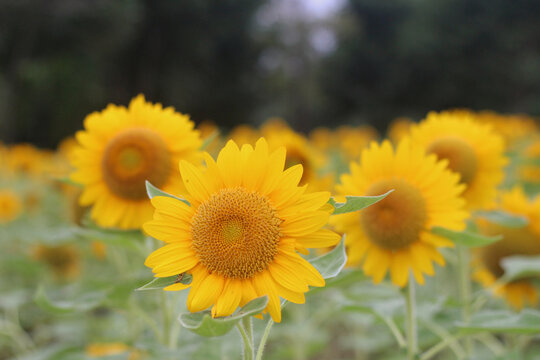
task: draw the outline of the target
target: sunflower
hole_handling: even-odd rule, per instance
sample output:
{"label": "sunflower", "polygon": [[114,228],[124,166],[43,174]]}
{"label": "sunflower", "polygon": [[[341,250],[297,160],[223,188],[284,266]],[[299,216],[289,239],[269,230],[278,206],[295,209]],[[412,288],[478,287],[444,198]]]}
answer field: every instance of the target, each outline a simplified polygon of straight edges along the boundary
{"label": "sunflower", "polygon": [[323,228],[330,216],[331,208],[327,203],[330,194],[326,192],[306,193],[306,186],[298,186],[302,173],[302,165],[295,165],[284,171],[286,150],[282,147],[270,153],[266,141],[262,138],[257,141],[255,148],[246,144],[240,149],[231,139],[220,152],[216,161],[205,153],[206,170],[202,171],[186,161],[180,161],[180,171],[187,190],[185,197],[191,205],[170,197],[153,197],[152,202],[156,209],[153,220],[142,226],[148,234],[168,244],[154,252],[146,259],[145,265],[152,268],[156,277],[166,277],[187,272],[193,275],[192,284],[186,285],[180,283],[169,286],[164,290],[180,290],[191,287],[187,300],[188,309],[193,312],[201,311],[213,305],[211,313],[214,317],[231,315],[235,309],[260,296],[267,295],[270,300],[266,309],[276,322],[281,320],[280,296],[294,303],[304,303],[308,286],[324,286],[325,282],[317,270],[297,254],[297,250],[305,253],[308,247],[323,247],[335,244],[339,241],[339,235]]}
{"label": "sunflower", "polygon": [[247,144],[254,145],[260,136],[259,131],[251,126],[246,124],[238,125],[232,129],[227,138],[234,141],[240,145]]}
{"label": "sunflower", "polygon": [[262,135],[266,138],[270,149],[274,150],[280,147],[285,147],[287,152],[286,167],[301,164],[303,168],[303,174],[300,183],[302,185],[309,183],[311,189],[320,190],[329,190],[333,185],[333,180],[332,176],[321,176],[321,170],[326,165],[327,159],[324,153],[319,151],[311,145],[306,137],[290,128],[286,122],[279,118],[271,118],[262,126],[261,131]]}
{"label": "sunflower", "polygon": [[393,143],[397,144],[402,139],[409,134],[410,129],[415,123],[413,120],[407,117],[398,117],[393,120],[389,125],[387,129],[387,136]]}
{"label": "sunflower", "polygon": [[80,257],[76,247],[70,244],[52,245],[39,244],[33,248],[33,256],[35,259],[44,263],[49,267],[57,278],[62,279],[72,279],[78,276],[80,272]]}
{"label": "sunflower", "polygon": [[143,96],[139,95],[132,100],[127,109],[122,106],[109,105],[105,110],[88,115],[84,121],[86,131],[79,131],[75,136],[80,145],[73,153],[73,164],[76,169],[71,178],[85,187],[78,202],[83,206],[93,205],[90,217],[100,226],[128,229],[140,228],[143,222],[151,219],[153,210],[145,192],[145,180],[169,193],[179,193],[184,189],[180,178],[171,174],[181,159],[196,163],[202,159],[199,150],[201,142],[198,132],[193,130],[194,125],[187,116],[176,112],[170,107],[164,109],[161,104],[153,104],[146,102]]}
{"label": "sunflower", "polygon": [[497,187],[503,179],[504,175],[503,168],[506,163],[506,159],[503,154],[504,150],[504,142],[501,136],[494,132],[489,125],[482,124],[475,120],[474,114],[465,110],[457,110],[438,113],[434,112],[429,113],[426,119],[416,126],[411,127],[411,141],[424,147],[428,153],[436,154],[439,159],[447,159],[449,163],[449,168],[460,175],[460,181],[467,186],[463,195],[469,209],[485,208],[493,205],[497,192]]}
{"label": "sunflower", "polygon": [[419,284],[424,284],[423,274],[434,275],[432,261],[444,266],[444,260],[437,247],[451,246],[452,242],[431,233],[430,229],[435,226],[458,230],[463,228],[467,212],[463,209],[464,201],[460,196],[465,186],[458,184],[459,176],[446,169],[446,162],[437,162],[435,155],[426,155],[421,147],[414,146],[405,138],[400,143],[395,151],[388,139],[380,145],[374,142],[361,153],[361,163],[351,163],[351,173],[342,175],[341,184],[336,187],[340,195],[379,195],[394,189],[386,198],[359,213],[353,213],[333,216],[331,222],[339,232],[347,233],[346,244],[348,249],[349,265],[362,265],[364,272],[373,278],[375,283],[380,283],[389,269],[393,284],[403,287],[407,284],[410,270]]}
{"label": "sunflower", "polygon": [[500,262],[506,257],[516,255],[540,255],[540,194],[534,200],[529,200],[524,193],[523,188],[517,187],[501,195],[500,208],[509,213],[527,218],[529,222],[526,227],[518,228],[507,228],[484,220],[478,222],[481,232],[487,235],[503,235],[503,240],[477,250],[475,262],[477,267],[474,278],[483,285],[492,289],[496,295],[504,297],[510,305],[517,309],[521,309],[528,303],[534,306],[538,301],[538,292],[529,279],[516,281],[505,284],[499,284],[495,282],[505,273]]}
{"label": "sunflower", "polygon": [[502,135],[508,148],[512,149],[519,146],[522,141],[529,139],[531,134],[539,132],[540,128],[536,120],[528,115],[522,114],[501,114],[491,111],[480,111],[476,115],[479,121],[491,125],[498,133]]}
{"label": "sunflower", "polygon": [[20,199],[17,194],[10,190],[6,189],[0,189],[0,224],[4,224],[13,221],[19,217],[22,211],[22,203]]}

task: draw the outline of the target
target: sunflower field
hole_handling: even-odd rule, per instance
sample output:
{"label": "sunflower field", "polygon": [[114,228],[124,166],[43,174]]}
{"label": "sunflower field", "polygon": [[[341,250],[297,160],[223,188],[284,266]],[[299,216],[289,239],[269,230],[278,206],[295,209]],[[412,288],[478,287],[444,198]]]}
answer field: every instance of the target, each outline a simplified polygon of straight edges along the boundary
{"label": "sunflower field", "polygon": [[0,360],[540,360],[540,0],[57,0],[0,0]]}
{"label": "sunflower field", "polygon": [[207,122],[196,128],[189,116],[138,95],[126,106],[112,104],[85,117],[82,130],[61,142],[53,152],[24,143],[0,146],[1,298],[0,359],[358,359],[537,359],[540,355],[539,279],[540,275],[540,131],[533,117],[456,109],[429,113],[417,121],[400,118],[393,122],[384,136],[368,125],[313,129],[308,135],[294,131],[283,119],[270,118],[260,128],[242,124],[226,132]]}

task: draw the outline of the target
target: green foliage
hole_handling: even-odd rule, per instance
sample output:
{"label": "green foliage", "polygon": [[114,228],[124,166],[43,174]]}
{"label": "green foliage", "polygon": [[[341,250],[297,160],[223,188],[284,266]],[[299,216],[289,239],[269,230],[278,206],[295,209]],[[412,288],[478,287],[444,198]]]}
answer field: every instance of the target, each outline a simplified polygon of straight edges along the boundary
{"label": "green foliage", "polygon": [[386,193],[378,196],[346,196],[346,203],[340,203],[336,202],[333,198],[330,198],[329,203],[335,208],[332,215],[337,215],[361,210],[369,206],[374,204],[383,199],[395,190],[391,190]]}
{"label": "green foliage", "polygon": [[496,242],[502,240],[502,235],[494,236],[487,236],[472,232],[468,231],[456,231],[437,226],[432,228],[432,233],[446,238],[450,240],[456,244],[468,247],[479,247],[488,245]]}
{"label": "green foliage", "polygon": [[502,259],[501,264],[504,270],[504,274],[499,281],[504,282],[509,282],[522,279],[536,277],[540,276],[540,256],[510,256]]}
{"label": "green foliage", "polygon": [[245,317],[252,316],[261,313],[266,308],[268,301],[268,297],[264,296],[251,301],[241,308],[234,314],[230,316],[219,318],[212,318],[209,310],[195,313],[185,313],[180,315],[178,319],[183,326],[199,335],[207,337],[220,336],[224,335],[228,332]]}
{"label": "green foliage", "polygon": [[527,226],[529,222],[527,218],[523,216],[515,215],[509,213],[504,211],[498,210],[491,211],[480,211],[475,213],[476,216],[487,220],[492,223],[497,224],[504,227],[513,228],[519,228]]}
{"label": "green foliage", "polygon": [[192,274],[184,274],[180,280],[178,276],[173,276],[162,278],[155,278],[149,282],[135,290],[139,291],[153,290],[162,289],[173,284],[178,283],[187,284],[191,283],[192,279]]}
{"label": "green foliage", "polygon": [[540,333],[540,312],[532,309],[526,309],[521,312],[517,313],[506,310],[488,310],[477,313],[471,319],[470,323],[466,324],[459,322],[456,324],[462,333],[474,333],[481,332],[504,333],[529,334],[536,334]]}
{"label": "green foliage", "polygon": [[151,199],[156,196],[160,196],[169,197],[179,200],[190,206],[190,203],[186,200],[177,196],[167,193],[159,189],[153,185],[148,181],[145,182],[148,196]]}
{"label": "green foliage", "polygon": [[101,291],[94,291],[83,294],[72,300],[68,301],[54,301],[50,300],[46,293],[43,285],[40,285],[35,293],[34,298],[35,303],[42,309],[53,314],[62,315],[71,314],[71,313],[88,311],[100,305],[106,299],[106,293]]}
{"label": "green foliage", "polygon": [[310,260],[310,262],[321,274],[324,279],[334,278],[339,274],[345,265],[347,261],[347,257],[345,247],[345,235],[338,245],[333,249],[329,252],[321,256],[314,259]]}

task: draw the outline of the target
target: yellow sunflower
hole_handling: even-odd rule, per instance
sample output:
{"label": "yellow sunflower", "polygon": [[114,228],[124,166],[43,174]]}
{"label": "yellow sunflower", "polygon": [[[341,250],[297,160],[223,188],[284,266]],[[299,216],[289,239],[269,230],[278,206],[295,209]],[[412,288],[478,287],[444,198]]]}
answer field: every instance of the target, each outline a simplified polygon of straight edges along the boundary
{"label": "yellow sunflower", "polygon": [[320,176],[321,169],[326,165],[327,159],[324,153],[310,145],[307,138],[301,134],[296,132],[288,126],[286,122],[279,118],[271,118],[265,123],[261,129],[261,133],[267,139],[270,150],[273,150],[283,146],[287,152],[286,167],[301,164],[303,168],[303,174],[300,183],[302,185],[309,184],[310,188],[316,190],[330,190],[333,185],[333,176]]}
{"label": "yellow sunflower", "polygon": [[431,233],[430,229],[435,226],[458,230],[463,228],[467,213],[464,209],[464,201],[460,196],[465,186],[458,185],[459,177],[447,170],[445,161],[437,161],[435,155],[425,155],[423,148],[414,146],[406,139],[401,141],[395,151],[389,141],[384,141],[381,146],[374,142],[362,152],[360,164],[352,162],[350,166],[351,173],[342,175],[341,184],[336,187],[340,195],[379,195],[394,189],[386,198],[360,212],[333,216],[331,222],[339,232],[347,233],[346,244],[348,249],[349,265],[362,265],[364,272],[373,278],[374,283],[380,283],[389,269],[392,283],[401,287],[406,285],[411,271],[419,285],[424,283],[423,274],[434,275],[433,261],[444,266],[444,259],[436,248],[453,245],[448,240]]}
{"label": "yellow sunflower", "polygon": [[169,286],[164,290],[180,290],[191,287],[187,300],[188,309],[194,313],[212,306],[212,317],[232,315],[236,308],[258,297],[267,295],[270,300],[266,309],[277,323],[281,318],[280,297],[295,303],[304,303],[308,286],[324,286],[325,282],[317,270],[297,254],[296,250],[305,252],[307,247],[319,248],[336,244],[339,240],[339,235],[323,228],[330,215],[331,207],[327,204],[330,194],[326,192],[306,193],[306,186],[298,186],[302,173],[302,165],[296,165],[284,171],[286,151],[282,147],[269,154],[267,142],[262,138],[257,141],[255,148],[250,145],[243,145],[241,149],[231,139],[220,152],[216,162],[205,153],[206,170],[202,171],[186,161],[180,161],[180,171],[187,190],[185,197],[192,206],[171,197],[153,197],[152,202],[156,209],[153,220],[145,224],[143,228],[150,235],[168,244],[148,256],[145,265],[152,268],[156,277],[166,277],[187,272],[194,276],[190,285],[176,284]]}
{"label": "yellow sunflower", "polygon": [[411,128],[411,141],[424,147],[428,153],[436,154],[439,159],[447,159],[449,163],[449,168],[460,175],[460,181],[467,186],[463,195],[469,209],[476,209],[485,208],[493,205],[497,192],[497,186],[502,182],[504,175],[503,168],[507,161],[504,155],[504,142],[501,136],[494,132],[490,126],[477,122],[473,113],[463,110],[457,110],[438,113],[434,112],[429,113],[426,119],[419,124]]}
{"label": "yellow sunflower", "polygon": [[525,114],[501,114],[491,111],[483,111],[476,114],[479,121],[491,125],[498,133],[502,135],[505,140],[506,146],[511,149],[519,145],[523,141],[528,139],[531,134],[539,132],[540,128],[537,120]]}
{"label": "yellow sunflower", "polygon": [[73,164],[76,169],[71,178],[85,187],[79,200],[82,206],[92,205],[91,218],[101,226],[127,229],[140,228],[143,223],[151,219],[153,210],[145,192],[145,180],[169,193],[180,193],[183,189],[182,180],[177,176],[173,176],[173,170],[181,159],[196,163],[202,159],[199,150],[201,143],[199,133],[193,129],[194,124],[189,120],[188,116],[175,112],[172,107],[162,108],[162,104],[153,104],[146,102],[143,96],[139,95],[131,101],[128,108],[121,106],[109,105],[103,112],[95,112],[87,116],[84,123],[86,130],[77,132],[76,137],[80,145],[73,153]]}
{"label": "yellow sunflower", "polygon": [[502,194],[500,208],[505,211],[515,215],[521,215],[528,219],[529,223],[525,228],[507,228],[484,220],[477,223],[483,234],[490,235],[503,235],[503,240],[477,250],[475,262],[477,267],[474,278],[483,285],[492,289],[496,295],[504,297],[511,306],[517,309],[523,308],[527,302],[534,307],[538,301],[538,293],[530,280],[521,280],[505,284],[499,284],[495,281],[505,273],[501,265],[501,260],[508,256],[519,255],[540,255],[540,194],[534,200],[529,200],[520,187],[516,187],[511,190]]}
{"label": "yellow sunflower", "polygon": [[387,136],[393,143],[397,144],[402,139],[409,134],[410,129],[415,123],[413,120],[407,117],[398,117],[392,121],[389,125],[387,129]]}
{"label": "yellow sunflower", "polygon": [[20,199],[15,192],[7,189],[0,189],[0,224],[4,224],[12,221],[18,218],[22,211],[22,203]]}
{"label": "yellow sunflower", "polygon": [[233,128],[227,137],[240,145],[247,144],[254,145],[260,136],[259,131],[251,126],[246,124],[242,124]]}

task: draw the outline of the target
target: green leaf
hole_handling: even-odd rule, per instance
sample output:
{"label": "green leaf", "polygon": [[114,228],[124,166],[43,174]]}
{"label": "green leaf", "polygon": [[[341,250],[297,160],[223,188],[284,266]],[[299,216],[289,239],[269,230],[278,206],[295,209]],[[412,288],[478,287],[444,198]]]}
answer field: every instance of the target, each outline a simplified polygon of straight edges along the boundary
{"label": "green leaf", "polygon": [[207,337],[220,336],[224,335],[230,331],[242,318],[258,314],[262,312],[266,308],[268,301],[268,296],[264,296],[252,300],[234,314],[230,316],[218,318],[212,318],[210,310],[194,313],[184,313],[179,316],[178,320],[183,326],[199,335]]}
{"label": "green leaf", "polygon": [[340,203],[336,202],[333,198],[330,198],[329,203],[334,206],[335,209],[332,215],[337,215],[356,211],[361,210],[383,199],[395,190],[392,189],[386,193],[378,196],[346,196],[346,203]]}
{"label": "green leaf", "polygon": [[162,289],[168,286],[175,284],[175,283],[190,284],[192,280],[192,275],[187,273],[182,276],[182,280],[178,281],[178,275],[168,277],[160,278],[155,278],[146,284],[136,289],[136,291],[154,290],[158,289]]}
{"label": "green leaf", "polygon": [[58,182],[76,187],[81,188],[84,186],[74,181],[68,176],[66,177],[54,177],[53,179]]}
{"label": "green leaf", "polygon": [[490,222],[496,224],[506,227],[511,228],[519,228],[527,226],[529,222],[527,218],[523,216],[515,215],[502,211],[480,211],[475,213],[478,218],[479,217],[484,218]]}
{"label": "green leaf", "polygon": [[84,294],[81,295],[71,301],[56,301],[54,302],[49,299],[46,293],[43,285],[40,285],[35,293],[34,298],[35,303],[42,309],[53,314],[57,314],[60,315],[87,311],[97,307],[106,299],[106,293],[102,291],[96,291]]}
{"label": "green leaf", "polygon": [[505,310],[496,310],[480,312],[472,316],[471,320],[467,325],[461,322],[455,323],[461,332],[466,334],[471,333],[485,332],[502,333],[535,334],[540,333],[540,311],[530,309],[526,309],[519,313],[516,313]]}
{"label": "green leaf", "polygon": [[503,237],[502,235],[492,236],[487,236],[472,232],[466,231],[456,231],[437,226],[432,228],[432,233],[446,238],[450,240],[456,244],[461,245],[468,247],[479,247],[488,245],[496,242],[502,239]]}
{"label": "green leaf", "polygon": [[151,199],[156,196],[161,196],[174,198],[183,202],[190,206],[190,204],[187,200],[182,198],[165,192],[159,189],[153,185],[148,181],[145,181],[147,193],[149,198]]}
{"label": "green leaf", "polygon": [[344,235],[339,244],[333,249],[329,252],[321,256],[309,261],[321,274],[324,279],[327,279],[335,277],[339,274],[345,265],[347,261],[347,257],[345,249],[345,237]]}
{"label": "green leaf", "polygon": [[217,138],[219,134],[219,130],[214,131],[214,132],[204,139],[202,144],[200,150],[204,150]]}
{"label": "green leaf", "polygon": [[139,250],[138,245],[142,242],[143,236],[140,230],[124,230],[100,228],[90,224],[89,227],[85,228],[80,227],[76,229],[77,234],[82,237],[89,240],[97,240],[110,245],[119,246],[135,250]]}
{"label": "green leaf", "polygon": [[504,270],[504,275],[498,281],[505,282],[509,282],[525,278],[535,277],[540,275],[540,256],[510,256],[502,259],[501,264]]}

